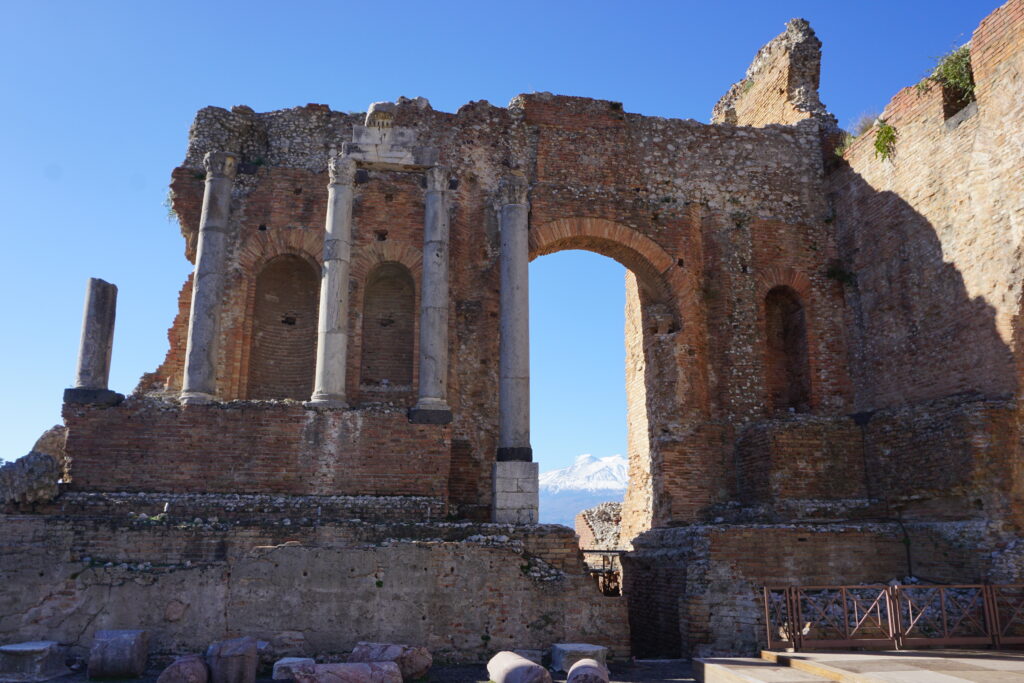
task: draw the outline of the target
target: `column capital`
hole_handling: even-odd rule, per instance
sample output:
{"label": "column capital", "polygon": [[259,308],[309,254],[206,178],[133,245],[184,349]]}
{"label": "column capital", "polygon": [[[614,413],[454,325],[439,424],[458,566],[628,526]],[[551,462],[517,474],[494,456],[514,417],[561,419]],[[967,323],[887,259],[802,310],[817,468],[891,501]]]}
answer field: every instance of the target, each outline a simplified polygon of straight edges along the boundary
{"label": "column capital", "polygon": [[353,185],[357,169],[355,160],[346,155],[340,154],[335,154],[329,157],[327,166],[330,178],[330,185]]}
{"label": "column capital", "polygon": [[237,156],[228,152],[221,152],[213,151],[206,154],[203,161],[208,178],[215,178],[222,177],[232,179],[235,177],[237,166]]}
{"label": "column capital", "polygon": [[499,183],[498,189],[496,194],[499,205],[520,204],[526,204],[528,201],[529,185],[525,177],[517,175],[510,175],[502,178]]}
{"label": "column capital", "polygon": [[450,171],[447,166],[435,165],[425,170],[426,185],[427,191],[445,191],[449,189],[450,175]]}

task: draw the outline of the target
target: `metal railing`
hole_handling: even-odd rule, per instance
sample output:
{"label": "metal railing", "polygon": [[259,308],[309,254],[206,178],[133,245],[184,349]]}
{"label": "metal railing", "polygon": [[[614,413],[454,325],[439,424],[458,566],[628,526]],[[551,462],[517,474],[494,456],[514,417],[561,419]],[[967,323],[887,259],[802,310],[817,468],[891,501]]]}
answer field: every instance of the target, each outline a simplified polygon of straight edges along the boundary
{"label": "metal railing", "polygon": [[1024,643],[1024,585],[914,585],[789,586],[764,588],[764,615],[769,649],[790,648],[797,650],[805,649],[857,647],[903,649],[922,647],[967,645],[999,647]]}
{"label": "metal railing", "polygon": [[[622,550],[581,549],[589,572],[603,594],[609,596],[621,596],[621,556],[628,551]],[[599,557],[599,562],[595,562],[593,556]]]}

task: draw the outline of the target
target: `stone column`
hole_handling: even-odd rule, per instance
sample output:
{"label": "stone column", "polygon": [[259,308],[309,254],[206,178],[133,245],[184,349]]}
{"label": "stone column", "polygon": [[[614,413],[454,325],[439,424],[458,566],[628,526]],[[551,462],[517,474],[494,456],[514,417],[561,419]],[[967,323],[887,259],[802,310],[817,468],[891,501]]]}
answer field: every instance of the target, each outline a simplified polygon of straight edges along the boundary
{"label": "stone column", "polygon": [[349,281],[352,228],[353,187],[356,171],[355,161],[347,156],[333,155],[328,162],[330,181],[328,187],[328,200],[318,321],[318,337],[314,389],[310,402],[314,406],[346,408],[346,383],[349,301]]}
{"label": "stone column", "polygon": [[207,174],[199,230],[195,269],[194,273],[181,402],[185,404],[204,404],[215,400],[216,386],[216,367],[220,312],[228,238],[227,234],[232,185],[236,170],[237,159],[233,154],[224,152],[208,152],[204,159]]}
{"label": "stone column", "polygon": [[64,400],[71,403],[117,403],[124,397],[109,390],[108,386],[116,310],[117,287],[100,279],[90,278],[87,284],[77,368],[74,387],[65,391]]}
{"label": "stone column", "polygon": [[538,466],[531,460],[530,431],[528,269],[529,261],[529,221],[528,186],[522,177],[510,177],[503,180],[499,189],[500,277],[499,440],[493,475],[493,518],[495,522],[536,523],[538,509]]}
{"label": "stone column", "polygon": [[420,321],[419,382],[418,401],[410,413],[410,421],[422,424],[449,424],[453,417],[447,401],[449,285],[449,219],[447,201],[449,174],[447,168],[436,166],[426,170],[425,216]]}

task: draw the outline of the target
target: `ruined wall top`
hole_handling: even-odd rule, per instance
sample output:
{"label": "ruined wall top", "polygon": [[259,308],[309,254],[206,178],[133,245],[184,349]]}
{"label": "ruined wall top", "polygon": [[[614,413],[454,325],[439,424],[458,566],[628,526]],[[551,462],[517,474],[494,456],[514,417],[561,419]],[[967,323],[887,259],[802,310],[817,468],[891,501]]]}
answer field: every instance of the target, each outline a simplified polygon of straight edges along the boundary
{"label": "ruined wall top", "polygon": [[797,18],[786,23],[786,30],[760,49],[746,72],[745,78],[733,85],[713,108],[712,123],[761,126],[773,123],[793,124],[800,120],[813,117],[819,119],[826,128],[835,128],[836,121],[820,100],[818,92],[820,77],[821,43],[806,20]]}

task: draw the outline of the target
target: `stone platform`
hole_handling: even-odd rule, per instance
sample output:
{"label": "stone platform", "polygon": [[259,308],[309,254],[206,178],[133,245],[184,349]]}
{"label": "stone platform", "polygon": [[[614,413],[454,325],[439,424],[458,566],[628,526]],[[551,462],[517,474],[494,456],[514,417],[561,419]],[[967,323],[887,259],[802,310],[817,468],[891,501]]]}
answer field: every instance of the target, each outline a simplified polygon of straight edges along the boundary
{"label": "stone platform", "polygon": [[1024,681],[1024,651],[954,650],[918,650],[910,651],[850,652],[817,652],[783,653],[763,651],[760,658],[710,658],[694,660],[695,679],[706,683],[731,682],[757,682],[788,683],[826,681],[839,681],[851,683],[907,683],[923,681],[939,683],[1005,681]]}

